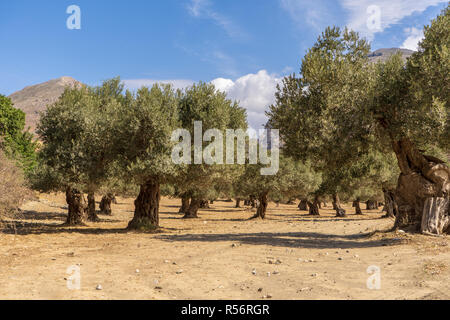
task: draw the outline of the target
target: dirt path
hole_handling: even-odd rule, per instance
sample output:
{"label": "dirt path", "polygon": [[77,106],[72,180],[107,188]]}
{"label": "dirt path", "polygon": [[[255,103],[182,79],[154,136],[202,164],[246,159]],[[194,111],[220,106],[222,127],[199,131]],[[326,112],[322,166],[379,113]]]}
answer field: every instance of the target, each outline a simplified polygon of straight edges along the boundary
{"label": "dirt path", "polygon": [[[201,210],[199,220],[182,220],[178,212],[179,200],[164,199],[161,208],[161,232],[156,234],[127,233],[124,229],[132,216],[133,203],[132,199],[121,199],[113,208],[113,217],[101,216],[103,222],[80,228],[62,228],[58,226],[65,221],[65,201],[62,195],[42,195],[39,200],[23,205],[21,217],[15,222],[16,228],[0,234],[0,299],[264,299],[269,295],[274,299],[450,299],[450,258],[449,237],[438,238],[389,232],[372,232],[390,228],[394,222],[389,219],[380,219],[381,213],[374,211],[364,211],[364,217],[350,214],[348,218],[335,218],[332,210],[321,210],[322,217],[310,217],[293,206],[270,204],[267,221],[247,220],[253,213],[245,209],[233,209],[234,203],[217,202],[208,210]],[[67,269],[71,266],[79,266],[81,273],[81,290],[67,289]],[[369,290],[366,283],[369,276],[367,269],[371,265],[381,269],[381,290]],[[353,212],[352,208],[346,206],[347,212]],[[99,283],[103,289],[95,290]]]}

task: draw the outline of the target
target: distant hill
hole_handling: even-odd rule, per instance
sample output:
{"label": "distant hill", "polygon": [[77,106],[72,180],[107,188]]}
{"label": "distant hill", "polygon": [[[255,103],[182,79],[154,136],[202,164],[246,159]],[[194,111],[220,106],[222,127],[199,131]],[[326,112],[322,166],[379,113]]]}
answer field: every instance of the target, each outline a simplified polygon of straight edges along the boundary
{"label": "distant hill", "polygon": [[369,53],[369,57],[370,61],[375,63],[379,61],[385,61],[391,56],[395,54],[399,51],[401,52],[404,59],[406,62],[406,59],[410,57],[414,52],[414,51],[406,49],[394,48],[383,48],[375,51],[370,54]]}
{"label": "distant hill", "polygon": [[15,107],[25,112],[26,116],[26,127],[31,127],[31,132],[35,132],[38,121],[40,116],[39,113],[46,110],[47,106],[56,102],[63,92],[66,87],[72,87],[81,86],[80,82],[70,77],[62,77],[47,82],[27,87],[8,96],[10,97]]}

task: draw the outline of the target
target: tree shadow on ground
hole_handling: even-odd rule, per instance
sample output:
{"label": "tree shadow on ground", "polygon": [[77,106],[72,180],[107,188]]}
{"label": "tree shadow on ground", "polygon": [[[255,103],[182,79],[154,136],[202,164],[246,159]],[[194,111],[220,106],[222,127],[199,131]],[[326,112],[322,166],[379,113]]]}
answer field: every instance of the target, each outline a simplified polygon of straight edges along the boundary
{"label": "tree shadow on ground", "polygon": [[212,222],[242,222],[255,220],[253,218],[253,216],[252,216],[248,218],[241,218],[217,219],[202,219],[203,221]]}
{"label": "tree shadow on ground", "polygon": [[326,234],[311,232],[290,232],[286,233],[250,233],[228,234],[197,234],[175,235],[169,235],[165,234],[156,236],[157,239],[172,242],[238,242],[245,245],[264,245],[276,247],[295,248],[304,248],[327,249],[337,248],[342,249],[368,248],[399,245],[404,241],[398,238],[384,239],[371,239],[370,237],[373,233],[346,235],[340,235]]}
{"label": "tree shadow on ground", "polygon": [[25,210],[27,211],[22,211],[17,215],[20,220],[30,221],[31,220],[35,220],[39,221],[44,220],[50,220],[65,221],[67,218],[67,214],[63,213],[49,212],[40,212],[32,210]]}
{"label": "tree shadow on ground", "polygon": [[233,214],[231,213],[243,212],[246,210],[242,208],[236,208],[232,207],[234,208],[220,209],[216,209],[212,208],[208,209],[200,209],[199,212],[210,213],[228,213]]}
{"label": "tree shadow on ground", "polygon": [[[96,227],[94,222],[89,222],[89,225],[79,226],[69,226],[65,224],[67,215],[63,214],[49,213],[40,212],[38,217],[33,211],[27,211],[28,215],[22,215],[17,219],[12,219],[7,221],[3,221],[2,228],[0,228],[0,233],[7,234],[13,234],[21,236],[26,235],[57,234],[72,234],[76,233],[80,234],[91,235],[120,234],[134,233],[134,231],[130,230],[125,227],[121,228],[114,228]],[[156,233],[173,232],[188,231],[191,229],[161,227],[155,231],[143,232],[138,233]],[[127,221],[110,219],[101,219],[96,223],[124,223]],[[39,221],[49,221],[55,219],[55,223],[45,223]]]}
{"label": "tree shadow on ground", "polygon": [[2,233],[7,234],[13,234],[21,236],[28,235],[55,234],[64,234],[62,233],[71,234],[75,233],[84,234],[113,234],[126,233],[129,231],[124,228],[115,228],[107,229],[103,228],[83,227],[70,227],[63,224],[52,224],[36,223],[32,223],[17,221],[9,221],[6,225],[1,231]]}

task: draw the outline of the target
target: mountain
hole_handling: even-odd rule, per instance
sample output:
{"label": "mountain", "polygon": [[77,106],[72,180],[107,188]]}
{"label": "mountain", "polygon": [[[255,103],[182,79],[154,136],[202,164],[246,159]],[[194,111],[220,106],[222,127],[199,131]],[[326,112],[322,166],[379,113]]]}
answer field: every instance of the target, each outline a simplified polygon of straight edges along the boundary
{"label": "mountain", "polygon": [[414,52],[414,51],[406,49],[394,48],[383,48],[375,51],[370,54],[369,53],[369,57],[370,61],[375,63],[379,61],[385,61],[391,56],[395,54],[399,51],[401,52],[404,60],[406,61],[406,59],[410,57]]}
{"label": "mountain", "polygon": [[26,116],[26,127],[30,127],[30,131],[34,132],[40,117],[39,113],[46,110],[47,106],[57,101],[57,100],[61,95],[66,87],[74,87],[81,86],[80,82],[70,77],[65,76],[57,79],[51,80],[47,82],[27,87],[8,96],[10,97],[15,107],[25,112]]}

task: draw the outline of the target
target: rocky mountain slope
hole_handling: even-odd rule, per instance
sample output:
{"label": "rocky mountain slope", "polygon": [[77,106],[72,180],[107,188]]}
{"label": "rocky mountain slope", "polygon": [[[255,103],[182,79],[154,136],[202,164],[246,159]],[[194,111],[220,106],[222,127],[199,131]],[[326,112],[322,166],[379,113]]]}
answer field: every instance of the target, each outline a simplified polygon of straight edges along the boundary
{"label": "rocky mountain slope", "polygon": [[414,51],[406,49],[392,48],[383,48],[375,51],[370,54],[369,57],[370,61],[375,63],[379,61],[385,61],[391,56],[395,54],[399,51],[401,52],[404,59],[406,62],[406,59],[410,57],[414,52]]}
{"label": "rocky mountain slope", "polygon": [[47,82],[27,87],[9,96],[14,104],[15,107],[25,112],[26,116],[26,126],[31,128],[31,131],[34,132],[40,116],[40,112],[45,111],[47,106],[55,102],[61,95],[66,87],[73,87],[80,86],[81,83],[70,77],[62,77]]}

